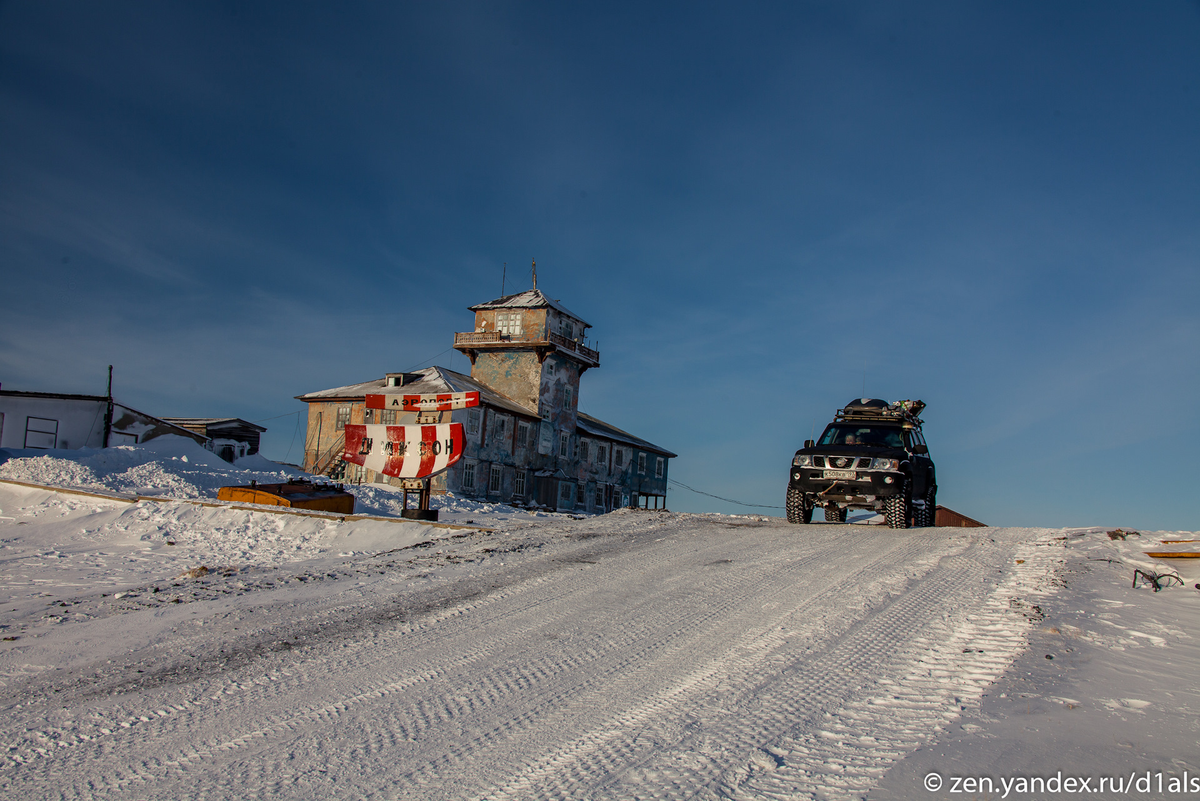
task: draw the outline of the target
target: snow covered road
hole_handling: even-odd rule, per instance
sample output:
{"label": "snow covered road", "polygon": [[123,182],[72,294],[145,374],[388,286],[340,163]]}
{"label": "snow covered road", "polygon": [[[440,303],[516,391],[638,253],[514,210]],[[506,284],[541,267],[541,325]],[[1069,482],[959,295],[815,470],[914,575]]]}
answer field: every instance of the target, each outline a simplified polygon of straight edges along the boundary
{"label": "snow covered road", "polygon": [[[323,559],[146,586],[140,598],[194,596],[106,615],[89,614],[4,655],[1,793],[7,798],[212,798],[613,799],[862,797],[892,765],[978,701],[983,690],[1019,655],[1064,557],[1061,532],[1026,529],[922,529],[899,532],[875,526],[790,526],[775,519],[623,512],[596,518],[521,525],[492,534],[462,534],[383,555]],[[83,644],[82,651],[49,659],[62,642]],[[86,652],[87,642],[125,644]]]}

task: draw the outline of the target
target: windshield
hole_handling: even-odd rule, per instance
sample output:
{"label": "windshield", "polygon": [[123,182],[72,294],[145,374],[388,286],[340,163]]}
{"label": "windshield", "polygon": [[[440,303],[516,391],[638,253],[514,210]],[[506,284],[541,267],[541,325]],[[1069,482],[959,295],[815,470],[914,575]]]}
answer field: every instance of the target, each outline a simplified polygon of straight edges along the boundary
{"label": "windshield", "polygon": [[904,447],[900,428],[892,426],[885,427],[846,423],[848,424],[832,424],[825,431],[818,444],[823,445],[861,445],[900,448]]}

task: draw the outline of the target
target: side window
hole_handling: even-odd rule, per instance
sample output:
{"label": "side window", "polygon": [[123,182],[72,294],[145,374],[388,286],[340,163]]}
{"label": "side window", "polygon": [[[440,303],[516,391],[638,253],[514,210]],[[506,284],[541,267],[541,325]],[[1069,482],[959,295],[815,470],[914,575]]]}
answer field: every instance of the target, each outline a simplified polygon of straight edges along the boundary
{"label": "side window", "polygon": [[623,466],[624,458],[624,449],[620,448],[616,448],[614,451],[614,456],[615,466],[619,468]]}
{"label": "side window", "polygon": [[662,478],[664,474],[664,457],[657,457],[655,472],[656,478]]}
{"label": "side window", "polygon": [[475,487],[476,467],[476,463],[472,463],[468,462],[463,465],[463,469],[461,485],[464,490],[473,490]]}
{"label": "side window", "polygon": [[644,452],[638,454],[638,472],[643,475],[646,471],[646,455]]}
{"label": "side window", "polygon": [[589,455],[589,442],[586,440],[580,440],[580,457],[584,462],[588,461]]}
{"label": "side window", "polygon": [[351,406],[341,406],[337,409],[335,430],[344,430],[345,426],[350,422]]}
{"label": "side window", "polygon": [[524,448],[528,447],[529,439],[529,434],[530,428],[528,424],[520,421],[517,425],[516,446],[519,448]]}
{"label": "side window", "polygon": [[472,408],[468,410],[467,419],[467,432],[470,434],[478,434],[480,429],[481,410],[477,408]]}
{"label": "side window", "polygon": [[518,497],[525,497],[526,488],[525,484],[526,480],[525,472],[521,470],[517,470],[515,477],[514,494]]}
{"label": "side window", "polygon": [[569,434],[564,432],[560,434],[560,438],[559,457],[568,457],[570,440]]}
{"label": "side window", "polygon": [[493,464],[490,471],[489,492],[497,493],[501,490],[502,480],[502,466],[497,464]]}
{"label": "side window", "polygon": [[607,448],[603,445],[597,445],[596,450],[596,461],[603,467],[607,461]]}

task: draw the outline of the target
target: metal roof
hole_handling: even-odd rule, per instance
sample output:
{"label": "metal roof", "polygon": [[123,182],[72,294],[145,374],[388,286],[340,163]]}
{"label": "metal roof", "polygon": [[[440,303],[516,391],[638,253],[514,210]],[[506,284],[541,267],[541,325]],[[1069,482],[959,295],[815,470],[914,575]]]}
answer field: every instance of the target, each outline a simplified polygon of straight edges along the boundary
{"label": "metal roof", "polygon": [[435,366],[412,372],[408,375],[422,375],[421,379],[396,387],[386,386],[386,377],[366,382],[304,394],[295,398],[305,402],[344,399],[364,399],[367,394],[442,394],[450,392],[479,391],[481,403],[533,418],[538,418],[536,410],[530,409],[502,395],[469,377],[444,368]]}
{"label": "metal roof", "polygon": [[579,412],[578,416],[577,429],[582,433],[603,437],[635,446],[644,450],[652,451],[671,458],[677,458],[676,454],[626,432],[589,415]]}
{"label": "metal roof", "polygon": [[185,418],[169,417],[162,420],[180,426],[187,427],[193,425],[197,426],[212,427],[247,426],[265,433],[268,429],[257,424],[237,418]]}
{"label": "metal roof", "polygon": [[506,296],[480,304],[469,307],[470,311],[476,311],[490,309],[513,308],[551,308],[570,317],[588,327],[593,327],[577,315],[564,307],[558,302],[547,297],[539,290],[532,289],[518,294]]}

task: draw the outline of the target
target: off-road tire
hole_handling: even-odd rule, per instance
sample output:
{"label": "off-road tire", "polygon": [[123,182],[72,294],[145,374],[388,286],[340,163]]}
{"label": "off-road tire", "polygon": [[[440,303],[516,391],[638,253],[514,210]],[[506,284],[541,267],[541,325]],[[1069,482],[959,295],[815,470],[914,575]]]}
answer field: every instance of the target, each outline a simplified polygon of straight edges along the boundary
{"label": "off-road tire", "polygon": [[909,514],[911,507],[910,499],[911,491],[911,479],[905,478],[899,493],[885,500],[885,514],[888,527],[895,529],[909,529]]}
{"label": "off-road tire", "polygon": [[799,489],[794,487],[788,487],[786,501],[786,512],[789,523],[798,524],[807,524],[811,522],[814,507],[813,500]]}
{"label": "off-road tire", "polygon": [[824,514],[826,522],[837,523],[846,523],[848,510],[846,508],[830,507],[824,507]]}
{"label": "off-road tire", "polygon": [[931,486],[926,492],[924,499],[925,504],[923,510],[919,510],[917,514],[917,526],[922,527],[932,527],[936,525],[936,488]]}

